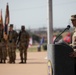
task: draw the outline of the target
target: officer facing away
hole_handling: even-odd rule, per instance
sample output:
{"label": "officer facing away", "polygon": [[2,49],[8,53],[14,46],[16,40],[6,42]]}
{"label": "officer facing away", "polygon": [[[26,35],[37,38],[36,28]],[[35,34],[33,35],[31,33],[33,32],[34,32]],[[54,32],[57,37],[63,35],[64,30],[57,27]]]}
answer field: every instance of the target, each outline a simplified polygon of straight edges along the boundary
{"label": "officer facing away", "polygon": [[25,30],[25,26],[23,26],[25,25],[21,26],[21,31],[19,33],[19,41],[18,39],[19,44],[20,56],[21,62],[19,63],[24,63],[22,62],[26,63],[27,57],[27,50],[29,43],[29,35],[27,31]]}
{"label": "officer facing away", "polygon": [[9,63],[15,63],[16,55],[16,43],[18,35],[16,31],[14,30],[13,29],[13,24],[10,24],[9,30],[8,41],[8,49],[9,59]]}

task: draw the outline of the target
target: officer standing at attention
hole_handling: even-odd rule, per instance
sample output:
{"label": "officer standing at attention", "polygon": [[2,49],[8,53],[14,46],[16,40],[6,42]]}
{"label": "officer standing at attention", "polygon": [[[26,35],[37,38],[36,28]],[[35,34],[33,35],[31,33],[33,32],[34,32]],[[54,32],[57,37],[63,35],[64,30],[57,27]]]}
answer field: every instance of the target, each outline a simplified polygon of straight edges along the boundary
{"label": "officer standing at attention", "polygon": [[10,24],[8,37],[8,51],[9,59],[9,63],[15,63],[16,55],[16,43],[18,35],[16,31],[14,30],[13,29],[13,24]]}
{"label": "officer standing at attention", "polygon": [[18,39],[19,45],[20,54],[21,62],[19,63],[26,63],[27,57],[27,50],[29,43],[29,35],[27,31],[25,30],[25,26],[21,26],[21,31],[19,33],[19,41]]}

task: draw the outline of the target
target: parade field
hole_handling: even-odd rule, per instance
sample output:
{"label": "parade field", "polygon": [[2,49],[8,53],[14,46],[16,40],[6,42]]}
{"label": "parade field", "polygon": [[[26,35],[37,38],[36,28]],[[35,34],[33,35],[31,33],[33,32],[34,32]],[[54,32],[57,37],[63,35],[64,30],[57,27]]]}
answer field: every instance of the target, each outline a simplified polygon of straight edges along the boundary
{"label": "parade field", "polygon": [[[16,63],[14,64],[9,64],[9,63],[4,64],[0,64],[0,75],[48,75],[47,71],[48,73],[47,68],[47,59],[45,59],[47,55],[47,52],[45,51],[41,51],[43,52],[28,52],[27,57],[27,63],[25,64],[19,64],[20,61],[19,52],[17,52]],[[8,62],[8,60],[6,61]]]}

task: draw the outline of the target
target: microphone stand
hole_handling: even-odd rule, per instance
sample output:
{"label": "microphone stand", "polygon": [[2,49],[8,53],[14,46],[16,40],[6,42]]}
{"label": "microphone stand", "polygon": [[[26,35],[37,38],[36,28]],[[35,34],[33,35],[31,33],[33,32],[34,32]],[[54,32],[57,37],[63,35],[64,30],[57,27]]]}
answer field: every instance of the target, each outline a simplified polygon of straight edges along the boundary
{"label": "microphone stand", "polygon": [[54,41],[54,45],[55,43],[62,33],[64,33],[66,30],[70,28],[69,24],[67,27],[68,28],[66,28],[58,35]]}

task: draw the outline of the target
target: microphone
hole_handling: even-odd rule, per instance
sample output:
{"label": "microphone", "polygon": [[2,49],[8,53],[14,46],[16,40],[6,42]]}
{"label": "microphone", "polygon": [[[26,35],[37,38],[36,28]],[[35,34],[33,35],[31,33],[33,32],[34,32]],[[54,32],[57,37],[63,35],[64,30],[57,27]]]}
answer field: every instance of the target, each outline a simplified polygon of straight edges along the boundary
{"label": "microphone", "polygon": [[58,35],[54,41],[54,45],[56,41],[57,43],[57,39],[61,36],[61,34],[65,32],[65,31],[70,29],[70,25],[68,25],[67,28],[66,28]]}
{"label": "microphone", "polygon": [[66,29],[70,29],[70,25],[68,25]]}

